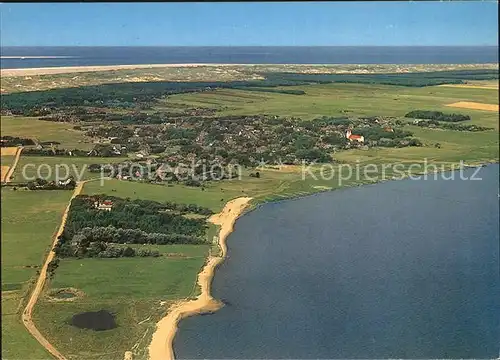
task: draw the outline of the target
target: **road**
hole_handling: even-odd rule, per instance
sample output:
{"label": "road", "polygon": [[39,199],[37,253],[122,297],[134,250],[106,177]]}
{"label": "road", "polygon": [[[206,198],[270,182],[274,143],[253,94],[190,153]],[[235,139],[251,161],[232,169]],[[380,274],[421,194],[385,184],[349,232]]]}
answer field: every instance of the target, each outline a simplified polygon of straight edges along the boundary
{"label": "road", "polygon": [[14,172],[15,169],[20,158],[23,147],[19,147],[16,153],[15,158],[15,159],[12,165],[9,169],[8,172],[5,177],[5,182],[9,182],[11,181],[11,177]]}
{"label": "road", "polygon": [[48,264],[51,262],[55,255],[54,251],[54,247],[57,243],[58,237],[62,234],[70,207],[71,201],[73,198],[80,194],[86,181],[83,181],[78,183],[74,190],[73,194],[64,212],[60,226],[54,238],[51,249],[40,272],[36,285],[32,293],[28,303],[22,314],[22,320],[24,325],[31,334],[43,347],[57,359],[61,360],[65,360],[67,359],[44,337],[36,327],[32,319],[32,315],[33,309],[44,287],[46,279]]}

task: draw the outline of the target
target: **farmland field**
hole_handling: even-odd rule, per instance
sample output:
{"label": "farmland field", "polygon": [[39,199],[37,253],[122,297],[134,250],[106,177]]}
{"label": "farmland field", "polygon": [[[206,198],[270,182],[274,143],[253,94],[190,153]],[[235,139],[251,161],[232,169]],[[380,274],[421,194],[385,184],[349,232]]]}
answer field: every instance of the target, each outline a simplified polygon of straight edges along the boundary
{"label": "farmland field", "polygon": [[16,147],[1,147],[0,150],[1,151],[0,154],[1,157],[10,156],[15,156],[17,152],[18,148]]}
{"label": "farmland field", "polygon": [[2,188],[1,192],[2,224],[2,324],[2,358],[17,359],[21,358],[46,357],[47,353],[26,330],[21,322],[20,316],[22,309],[22,304],[36,276],[37,269],[40,267],[52,241],[52,237],[60,223],[62,214],[71,195],[71,191],[47,192],[14,191],[9,188]]}
{"label": "farmland field", "polygon": [[66,123],[59,123],[48,121],[38,120],[35,118],[12,116],[2,116],[0,119],[0,126],[4,135],[29,138],[35,139],[39,142],[43,142],[56,141],[62,143],[59,146],[72,149],[77,148],[86,150],[93,148],[89,138],[84,136],[82,132],[73,129],[73,125]]}
{"label": "farmland field", "polygon": [[57,178],[64,179],[69,176],[72,176],[76,179],[86,180],[92,178],[99,177],[101,173],[92,173],[88,171],[88,165],[93,164],[106,164],[120,162],[127,158],[77,157],[45,156],[29,156],[23,155],[19,161],[12,177],[13,182],[22,182],[31,181],[38,177],[40,177],[48,181],[53,180]]}
{"label": "farmland field", "polygon": [[[385,85],[349,84],[327,84],[325,85],[295,86],[281,87],[288,90],[304,90],[306,95],[295,95],[228,89],[224,89],[195,94],[182,94],[170,96],[165,102],[175,104],[187,104],[192,106],[209,107],[219,109],[221,114],[240,115],[249,115],[259,113],[287,116],[296,116],[308,120],[321,116],[401,116],[413,109],[432,110],[447,112],[451,110],[445,105],[460,101],[467,101],[494,104],[498,104],[498,92],[490,89],[472,89],[435,86],[417,88]],[[463,113],[472,116],[474,123],[481,125],[498,127],[497,114],[478,110],[461,109]]]}

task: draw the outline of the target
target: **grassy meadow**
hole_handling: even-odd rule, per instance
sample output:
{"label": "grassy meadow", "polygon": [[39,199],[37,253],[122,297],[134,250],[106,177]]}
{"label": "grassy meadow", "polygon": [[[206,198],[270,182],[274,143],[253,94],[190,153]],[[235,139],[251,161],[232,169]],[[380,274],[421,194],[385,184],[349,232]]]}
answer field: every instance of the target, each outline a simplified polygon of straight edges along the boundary
{"label": "grassy meadow", "polygon": [[88,171],[88,165],[93,164],[100,164],[117,163],[126,160],[126,158],[81,157],[44,156],[23,156],[22,154],[12,177],[12,182],[22,182],[31,181],[38,177],[40,177],[48,181],[55,180],[57,176],[61,180],[73,175],[75,179],[87,180],[93,178],[100,178],[101,172],[93,173]]}
{"label": "grassy meadow", "polygon": [[307,120],[322,116],[403,116],[408,112],[416,109],[441,111],[446,113],[457,112],[469,115],[473,118],[473,123],[485,126],[493,126],[498,129],[498,114],[494,112],[450,108],[445,105],[455,102],[462,101],[480,102],[490,104],[498,104],[498,91],[494,89],[462,88],[438,86],[420,87],[411,87],[386,85],[344,84],[332,84],[301,86],[287,86],[280,89],[305,91],[306,95],[296,95],[228,89],[223,89],[193,94],[179,94],[170,96],[164,101],[174,104],[186,104],[191,106],[208,107],[220,110],[220,115],[241,115],[264,114],[286,116],[295,116]]}
{"label": "grassy meadow", "polygon": [[57,141],[61,143],[58,147],[72,149],[76,148],[85,150],[89,150],[94,147],[89,138],[85,136],[83,132],[73,129],[73,124],[67,123],[39,120],[35,118],[28,117],[8,116],[2,116],[0,119],[0,126],[3,134],[5,135],[35,139],[39,142]]}
{"label": "grassy meadow", "polygon": [[72,191],[45,192],[15,191],[6,187],[1,189],[1,218],[2,222],[1,237],[2,254],[1,259],[2,279],[2,359],[22,359],[47,358],[47,353],[27,331],[21,321],[21,315],[23,308],[23,304],[27,298],[32,285],[37,276],[37,272],[50,248],[53,237],[60,223],[62,214],[71,196]]}
{"label": "grassy meadow", "polygon": [[[208,245],[164,245],[147,247],[160,250],[163,256],[157,258],[81,259],[63,259],[36,309],[34,316],[35,322],[50,341],[68,358],[83,359],[122,359],[125,351],[136,350],[136,355],[145,355],[145,349],[159,317],[164,315],[169,304],[178,299],[195,296],[198,290],[195,285],[196,276],[202,267],[208,252]],[[74,314],[86,311],[95,311],[105,309],[115,315],[118,326],[114,329],[101,332],[79,329],[68,323]],[[52,291],[70,287],[75,288],[84,293],[72,301],[53,301],[48,296]]]}
{"label": "grassy meadow", "polygon": [[[338,152],[332,156],[342,164],[376,165],[401,163],[405,172],[412,163],[422,164],[425,160],[448,168],[462,160],[468,163],[498,161],[498,112],[449,108],[447,104],[463,101],[498,104],[498,91],[494,89],[450,86],[414,87],[341,83],[335,84],[285,87],[305,91],[306,95],[297,95],[228,89],[168,96],[157,105],[159,110],[174,106],[206,107],[217,109],[219,115],[242,115],[263,114],[300,117],[306,121],[322,116],[392,116],[400,118],[408,124],[403,127],[423,142],[424,147],[357,149]],[[83,259],[63,259],[35,309],[34,320],[41,332],[69,359],[123,359],[124,351],[131,350],[136,358],[145,358],[149,340],[157,320],[164,315],[169,304],[177,299],[194,296],[197,292],[195,280],[209,250],[209,245],[169,245],[156,247],[165,255],[157,258]],[[61,218],[62,213],[71,195],[71,191],[16,191],[2,188],[2,358],[46,358],[44,351],[21,326],[19,309],[36,274],[36,267],[41,265]],[[240,180],[209,183],[204,189],[179,185],[156,185],[139,182],[111,180],[88,182],[84,187],[83,194],[99,194],[201,205],[218,213],[227,201],[240,196],[252,196],[254,204],[372,182],[366,179],[347,178],[348,169],[336,166],[322,173],[326,178],[316,180],[308,175],[304,179],[301,167],[288,167],[280,170],[271,168],[259,169],[260,178],[250,177],[251,169],[244,169]],[[15,136],[36,137],[38,141],[60,141],[64,147],[84,148],[86,139],[69,124],[6,116],[1,119],[2,134]],[[423,128],[412,125],[403,115],[415,109],[462,113],[472,116],[469,123],[494,128],[488,131],[470,132]],[[77,329],[67,322],[77,312],[108,309],[115,314],[119,326],[115,329],[101,332]],[[48,164],[53,170],[56,164],[75,164],[79,172],[84,164],[121,161],[115,158],[83,158],[22,156],[14,175],[14,181],[20,181],[22,168],[29,163]],[[84,294],[72,301],[52,301],[49,296],[52,291],[68,287],[79,289]],[[322,171],[320,166],[311,166],[311,172],[319,176]],[[209,239],[215,235],[217,228],[211,225],[208,234]],[[97,177],[101,174],[84,173],[84,179]],[[385,174],[388,178],[398,175],[390,169]],[[473,84],[481,87],[481,81]],[[176,77],[169,72],[169,78]]]}

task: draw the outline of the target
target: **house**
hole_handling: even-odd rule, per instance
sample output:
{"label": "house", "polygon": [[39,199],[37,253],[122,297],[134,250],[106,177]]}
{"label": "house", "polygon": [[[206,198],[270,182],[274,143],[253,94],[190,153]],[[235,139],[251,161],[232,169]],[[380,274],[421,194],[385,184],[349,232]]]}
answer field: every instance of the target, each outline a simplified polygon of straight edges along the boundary
{"label": "house", "polygon": [[364,143],[364,136],[360,135],[356,135],[352,134],[351,130],[347,130],[346,134],[346,138],[350,141],[356,141],[360,143]]}
{"label": "house", "polygon": [[100,201],[98,201],[94,202],[94,207],[100,210],[111,211],[113,206],[113,202],[110,200],[106,200],[102,202]]}
{"label": "house", "polygon": [[121,151],[120,150],[115,147],[117,146],[113,146],[113,150],[112,150],[115,155],[121,155]]}
{"label": "house", "polygon": [[71,184],[72,178],[69,178],[64,181],[59,180],[58,183],[59,186],[65,186],[69,184],[70,182]]}
{"label": "house", "polygon": [[391,128],[393,127],[384,127],[384,131],[389,132],[393,132],[395,131]]}

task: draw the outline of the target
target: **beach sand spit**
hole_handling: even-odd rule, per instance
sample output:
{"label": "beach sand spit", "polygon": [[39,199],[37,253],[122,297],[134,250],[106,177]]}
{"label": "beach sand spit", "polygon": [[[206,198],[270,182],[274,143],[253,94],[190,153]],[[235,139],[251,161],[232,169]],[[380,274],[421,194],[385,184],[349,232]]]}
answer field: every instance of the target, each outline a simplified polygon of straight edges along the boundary
{"label": "beach sand spit", "polygon": [[449,107],[461,108],[477,110],[493,111],[498,112],[499,110],[499,105],[497,104],[486,104],[484,103],[470,102],[461,101],[459,102],[454,103],[445,105]]}
{"label": "beach sand spit", "polygon": [[[32,68],[12,69],[1,69],[0,73],[2,77],[15,77],[24,76],[47,75],[68,73],[91,72],[106,71],[123,70],[142,69],[165,68],[175,68],[198,67],[205,67],[210,66],[214,67],[225,66],[246,66],[245,64],[201,64],[147,64],[125,65],[88,66],[58,67]],[[247,66],[253,66],[251,64]]]}
{"label": "beach sand spit", "polygon": [[216,267],[223,262],[227,252],[226,239],[233,229],[234,223],[246,207],[252,198],[248,197],[241,197],[229,201],[221,212],[210,217],[208,221],[221,226],[218,239],[221,252],[221,256],[210,256],[202,270],[198,275],[198,284],[201,289],[200,295],[194,300],[187,300],[178,302],[171,306],[166,316],[157,323],[157,327],[149,347],[149,360],[171,360],[175,359],[173,348],[173,341],[179,321],[183,318],[198,314],[217,311],[222,305],[222,303],[213,298],[210,293],[210,288]]}

